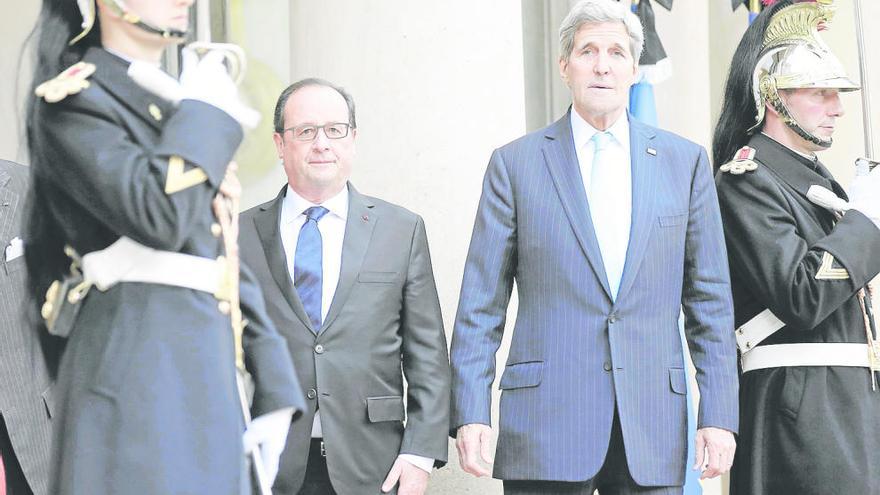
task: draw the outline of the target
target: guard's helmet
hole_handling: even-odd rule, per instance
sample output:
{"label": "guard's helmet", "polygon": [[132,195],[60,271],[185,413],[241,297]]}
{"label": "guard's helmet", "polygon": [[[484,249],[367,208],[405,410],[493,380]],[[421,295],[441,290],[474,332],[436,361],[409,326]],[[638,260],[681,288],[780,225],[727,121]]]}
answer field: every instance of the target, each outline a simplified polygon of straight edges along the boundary
{"label": "guard's helmet", "polygon": [[778,111],[786,125],[803,138],[825,148],[830,147],[832,142],[808,132],[798,123],[779,96],[779,90],[813,88],[825,88],[851,92],[861,88],[848,77],[842,65],[818,33],[825,29],[833,17],[836,7],[833,0],[818,0],[814,2],[801,2],[782,8],[773,15],[764,33],[764,39],[760,57],[753,73],[753,95],[757,109],[756,123],[750,131],[756,130],[763,122],[765,115],[765,106],[768,102]]}

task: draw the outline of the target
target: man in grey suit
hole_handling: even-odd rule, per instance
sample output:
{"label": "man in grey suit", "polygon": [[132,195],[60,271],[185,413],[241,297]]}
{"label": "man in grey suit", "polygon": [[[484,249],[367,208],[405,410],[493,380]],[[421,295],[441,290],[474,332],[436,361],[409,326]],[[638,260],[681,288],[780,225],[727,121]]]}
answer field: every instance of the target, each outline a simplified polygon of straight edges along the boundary
{"label": "man in grey suit", "polygon": [[3,265],[0,271],[0,492],[8,495],[45,494],[47,490],[52,404],[50,392],[51,375],[47,357],[54,362],[53,342],[47,340],[42,344],[39,334],[29,322],[27,311],[31,306],[26,300],[26,276],[22,219],[29,172],[25,166],[0,159],[0,246]]}
{"label": "man in grey suit", "polygon": [[495,150],[488,166],[467,260],[452,345],[453,391],[452,426],[463,470],[479,476],[490,473],[478,460],[489,462],[491,385],[495,374],[494,357],[500,344],[513,282],[517,284],[519,307],[509,355],[501,380],[500,424],[493,476],[503,479],[506,493],[647,494],[681,493],[686,464],[686,380],[677,320],[681,308],[685,315],[685,330],[701,394],[696,451],[705,478],[725,473],[732,463],[737,425],[737,375],[729,278],[717,198],[705,149],[678,136],[637,122],[625,110],[643,42],[642,27],[623,2],[585,0],[575,5],[560,28],[560,74],[571,91],[573,106],[558,122]]}
{"label": "man in grey suit", "polygon": [[[262,286],[271,318],[287,341],[303,388],[307,390],[308,406],[302,418],[293,423],[274,488],[275,494],[378,494],[382,492],[416,495],[424,493],[433,464],[446,462],[450,391],[450,377],[445,337],[423,220],[403,208],[361,194],[348,182],[355,153],[356,124],[353,100],[343,89],[320,79],[304,79],[285,89],[276,104],[274,141],[289,181],[275,199],[243,213],[241,221],[241,251],[243,260],[254,270]],[[404,376],[408,385],[404,402]]]}

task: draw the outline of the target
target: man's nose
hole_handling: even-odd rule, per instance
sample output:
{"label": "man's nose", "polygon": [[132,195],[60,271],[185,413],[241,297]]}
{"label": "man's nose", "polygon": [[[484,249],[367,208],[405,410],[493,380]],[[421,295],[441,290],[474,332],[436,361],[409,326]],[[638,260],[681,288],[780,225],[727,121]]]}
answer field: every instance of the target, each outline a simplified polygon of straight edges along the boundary
{"label": "man's nose", "polygon": [[606,74],[609,72],[610,68],[608,61],[607,55],[600,53],[596,56],[593,68],[594,73],[599,74]]}
{"label": "man's nose", "polygon": [[323,127],[318,127],[316,131],[316,135],[313,141],[313,148],[324,149],[329,149],[329,140]]}
{"label": "man's nose", "polygon": [[845,114],[845,110],[842,103],[839,93],[834,93],[831,97],[830,106],[828,114],[835,117],[841,117]]}

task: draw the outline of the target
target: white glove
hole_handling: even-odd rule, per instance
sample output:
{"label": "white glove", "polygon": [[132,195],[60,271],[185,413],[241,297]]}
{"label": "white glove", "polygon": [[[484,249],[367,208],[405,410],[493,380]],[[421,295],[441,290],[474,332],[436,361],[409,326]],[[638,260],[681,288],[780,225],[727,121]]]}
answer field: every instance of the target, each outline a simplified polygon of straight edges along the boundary
{"label": "white glove", "polygon": [[880,229],[880,167],[876,167],[874,170],[864,175],[856,175],[848,191],[850,208],[857,210],[869,218]]}
{"label": "white glove", "polygon": [[134,61],[129,65],[128,74],[139,86],[170,102],[176,106],[183,97],[183,91],[179,82],[156,65],[140,61]]}
{"label": "white glove", "polygon": [[202,101],[218,108],[226,113],[239,122],[244,128],[253,129],[259,123],[260,114],[248,106],[240,99],[237,86],[229,74],[223,62],[224,58],[223,53],[216,51],[212,51],[200,59],[192,49],[184,48],[182,52],[182,70],[180,80],[182,91],[182,99],[189,99]]}
{"label": "white glove", "polygon": [[263,415],[253,419],[243,435],[244,452],[249,455],[254,449],[259,448],[263,462],[263,468],[267,478],[268,486],[272,485],[278,472],[280,457],[285,447],[294,409],[290,408],[284,408]]}

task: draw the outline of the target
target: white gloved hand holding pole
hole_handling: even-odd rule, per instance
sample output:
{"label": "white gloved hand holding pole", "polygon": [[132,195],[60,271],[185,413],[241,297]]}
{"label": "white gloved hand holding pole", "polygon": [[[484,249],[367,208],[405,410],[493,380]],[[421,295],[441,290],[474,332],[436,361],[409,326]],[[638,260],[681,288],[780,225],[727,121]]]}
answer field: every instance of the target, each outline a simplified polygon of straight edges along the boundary
{"label": "white gloved hand holding pole", "polygon": [[294,408],[284,408],[265,414],[253,419],[243,435],[243,443],[246,455],[258,447],[262,457],[264,470],[270,487],[273,483],[279,468],[280,457],[286,445],[288,433],[291,424]]}
{"label": "white gloved hand holding pole", "polygon": [[875,167],[872,171],[865,173],[863,171],[855,176],[848,191],[850,209],[857,210],[869,218],[880,229],[880,167]]}
{"label": "white gloved hand holding pole", "polygon": [[224,54],[218,51],[211,51],[201,59],[191,48],[184,48],[181,53],[182,57],[182,70],[180,78],[180,83],[182,91],[182,99],[188,99],[202,101],[218,108],[234,118],[246,129],[253,129],[259,123],[260,114],[245,104],[240,98],[237,86],[228,72],[224,64]]}

